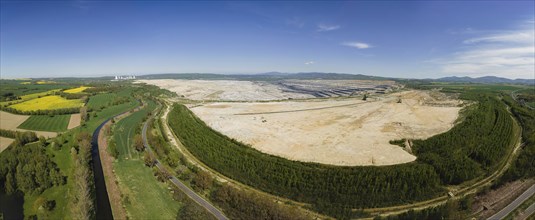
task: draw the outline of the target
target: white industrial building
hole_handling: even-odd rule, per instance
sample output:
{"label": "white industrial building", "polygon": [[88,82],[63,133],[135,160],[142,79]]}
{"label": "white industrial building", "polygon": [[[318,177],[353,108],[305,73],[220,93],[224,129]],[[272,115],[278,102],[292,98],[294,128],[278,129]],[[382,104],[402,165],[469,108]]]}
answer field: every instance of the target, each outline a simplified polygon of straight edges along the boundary
{"label": "white industrial building", "polygon": [[132,75],[128,75],[130,76],[115,76],[115,79],[112,81],[127,80],[131,80],[136,79],[136,76]]}

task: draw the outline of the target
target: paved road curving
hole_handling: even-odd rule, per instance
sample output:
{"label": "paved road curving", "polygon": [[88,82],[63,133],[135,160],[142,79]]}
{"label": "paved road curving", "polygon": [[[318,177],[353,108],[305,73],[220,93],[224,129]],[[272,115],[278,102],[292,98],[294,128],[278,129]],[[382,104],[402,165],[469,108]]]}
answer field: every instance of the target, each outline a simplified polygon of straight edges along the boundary
{"label": "paved road curving", "polygon": [[[172,175],[169,180],[189,197],[207,210],[219,220],[229,220],[224,214],[211,204],[193,191],[179,180],[173,175]],[[153,116],[145,122],[142,131],[142,135],[143,143],[147,151],[151,154],[153,154],[152,150],[147,140],[146,135],[148,125],[150,120],[152,120],[154,116]],[[160,163],[157,158],[155,166],[159,168],[157,169],[163,170],[167,169]]]}
{"label": "paved road curving", "polygon": [[523,203],[533,195],[535,194],[535,184],[534,184],[507,206],[494,215],[487,219],[492,220],[496,220],[503,219],[507,216],[519,206]]}

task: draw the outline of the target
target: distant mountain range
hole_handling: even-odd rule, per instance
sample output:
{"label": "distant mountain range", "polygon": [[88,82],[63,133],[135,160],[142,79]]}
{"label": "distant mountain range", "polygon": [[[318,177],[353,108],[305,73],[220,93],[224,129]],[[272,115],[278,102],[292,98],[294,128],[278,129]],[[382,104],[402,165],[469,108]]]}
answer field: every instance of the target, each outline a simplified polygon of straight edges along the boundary
{"label": "distant mountain range", "polygon": [[[249,74],[223,74],[201,73],[188,73],[178,74],[174,73],[164,74],[156,74],[144,75],[137,77],[140,79],[207,79],[216,80],[252,80],[267,81],[291,79],[319,79],[342,80],[342,79],[349,80],[407,80],[407,79],[383,77],[372,76],[359,74],[335,73],[313,72],[290,73],[276,72],[265,72],[267,73]],[[458,77],[454,76],[452,77],[446,77],[435,79],[422,79],[425,81],[445,82],[468,83],[479,83],[488,84],[492,83],[503,84],[520,84],[535,85],[535,79],[513,79],[515,80],[493,76],[487,76],[475,78],[467,77]]]}
{"label": "distant mountain range", "polygon": [[535,83],[535,79],[513,79],[515,80],[500,77],[492,76],[487,76],[475,78],[467,77],[458,77],[455,76],[451,77],[445,77],[437,79],[432,80],[432,81],[447,82],[452,82],[473,83],[482,83],[487,84],[494,83],[492,84],[498,83],[498,84],[502,83],[507,84],[523,84],[534,85]]}
{"label": "distant mountain range", "polygon": [[203,73],[165,74],[158,74],[142,75],[137,78],[144,79],[195,79],[234,80],[256,80],[267,81],[289,79],[329,79],[334,80],[339,79],[339,80],[343,79],[364,80],[391,80],[394,78],[389,78],[357,74],[335,73],[310,72],[294,73],[269,72],[264,73],[252,74],[219,74]]}

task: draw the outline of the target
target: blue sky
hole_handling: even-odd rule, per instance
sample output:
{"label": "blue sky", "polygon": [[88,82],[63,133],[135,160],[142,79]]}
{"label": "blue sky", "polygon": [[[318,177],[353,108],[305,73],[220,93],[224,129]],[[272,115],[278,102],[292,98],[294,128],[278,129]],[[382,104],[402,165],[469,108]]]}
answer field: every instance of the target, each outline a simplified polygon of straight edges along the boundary
{"label": "blue sky", "polygon": [[184,2],[158,1],[114,2],[70,1],[1,1],[0,25],[0,69],[2,78],[63,76],[96,76],[124,74],[209,72],[214,73],[254,73],[274,71],[287,72],[335,72],[411,78],[434,78],[446,76],[474,76],[493,75],[511,78],[535,78],[535,1],[427,1],[358,1],[348,2],[338,1],[250,2],[198,1]]}

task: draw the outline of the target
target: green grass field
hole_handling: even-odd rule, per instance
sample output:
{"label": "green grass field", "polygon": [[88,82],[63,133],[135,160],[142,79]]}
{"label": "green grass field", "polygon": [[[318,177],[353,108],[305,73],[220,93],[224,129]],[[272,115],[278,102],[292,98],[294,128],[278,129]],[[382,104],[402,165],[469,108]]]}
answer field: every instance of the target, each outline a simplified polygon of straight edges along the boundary
{"label": "green grass field", "polygon": [[134,108],[138,105],[137,101],[132,100],[132,101],[118,105],[108,107],[99,112],[97,112],[97,116],[95,117],[90,116],[90,119],[82,129],[82,130],[90,132],[94,131],[103,121],[113,116],[129,110]]}
{"label": "green grass field", "polygon": [[66,130],[69,123],[70,117],[72,115],[56,115],[52,116],[44,115],[33,115],[22,123],[18,128],[30,130],[44,131],[61,132]]}
{"label": "green grass field", "polygon": [[[172,195],[167,188],[167,184],[159,182],[154,176],[152,169],[145,166],[141,154],[136,151],[132,145],[134,135],[142,125],[142,121],[149,111],[153,111],[157,105],[150,100],[144,108],[121,120],[115,125],[113,138],[114,138],[120,157],[114,163],[115,174],[119,182],[119,186],[123,196],[123,204],[126,208],[129,217],[133,219],[175,219],[181,204],[181,203],[173,200]],[[148,210],[144,207],[152,207]]]}
{"label": "green grass field", "polygon": [[173,200],[171,192],[166,188],[168,187],[166,183],[159,182],[154,176],[151,168],[145,166],[142,160],[135,159],[133,160],[118,160],[114,165],[115,173],[118,179],[120,189],[123,195],[123,204],[126,208],[128,215],[131,219],[176,219],[176,216],[181,205],[179,202]]}
{"label": "green grass field", "polygon": [[90,97],[88,102],[87,105],[89,108],[98,109],[102,106],[104,106],[108,105],[108,103],[112,102],[112,100],[118,96],[114,93],[101,93],[103,94],[98,94]]}
{"label": "green grass field", "polygon": [[115,125],[114,130],[114,139],[121,159],[130,158],[138,158],[140,157],[137,153],[132,147],[133,142],[133,138],[136,133],[136,130],[140,128],[143,118],[147,115],[147,113],[154,110],[156,105],[153,101],[149,101],[146,107],[121,120]]}

